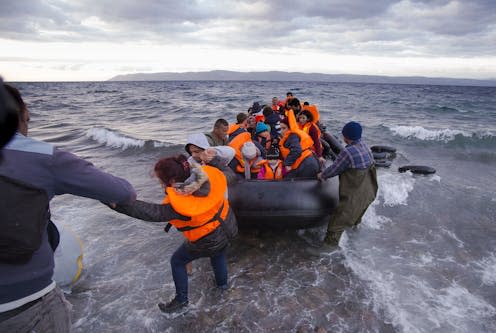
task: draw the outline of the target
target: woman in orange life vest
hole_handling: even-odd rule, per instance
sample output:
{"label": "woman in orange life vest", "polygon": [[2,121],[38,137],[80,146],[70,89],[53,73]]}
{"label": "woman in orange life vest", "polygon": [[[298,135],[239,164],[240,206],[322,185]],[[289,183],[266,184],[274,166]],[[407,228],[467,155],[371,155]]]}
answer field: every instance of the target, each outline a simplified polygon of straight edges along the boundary
{"label": "woman in orange life vest", "polygon": [[319,163],[311,149],[313,142],[309,135],[299,129],[294,116],[291,111],[288,118],[281,120],[281,127],[282,137],[279,143],[279,147],[284,161],[283,163],[288,173],[285,178],[315,178],[320,168]]}
{"label": "woman in orange life vest", "polygon": [[312,149],[318,158],[322,158],[322,146],[320,141],[320,137],[321,133],[319,128],[314,122],[313,116],[309,110],[302,110],[298,116],[298,124],[300,129],[309,135],[312,139],[314,143]]}
{"label": "woman in orange life vest", "polygon": [[228,286],[226,256],[226,248],[229,242],[237,233],[237,226],[235,217],[226,198],[227,184],[225,176],[215,167],[189,164],[184,154],[172,157],[163,158],[156,163],[154,169],[156,175],[165,189],[166,196],[163,200],[162,205],[145,202],[138,200],[129,205],[116,205],[114,209],[119,212],[143,220],[153,222],[161,222],[168,221],[166,232],[173,225],[186,236],[185,242],[175,251],[170,260],[176,292],[174,298],[166,304],[162,303],[157,304],[161,311],[168,313],[179,311],[188,305],[188,278],[185,265],[195,259],[209,256],[214,273],[217,286],[224,291]]}
{"label": "woman in orange life vest", "polygon": [[267,153],[267,158],[257,163],[258,166],[260,166],[260,170],[258,174],[257,179],[266,180],[281,180],[285,177],[287,173],[285,168],[283,165],[282,160],[280,160],[280,151],[276,146],[272,146]]}

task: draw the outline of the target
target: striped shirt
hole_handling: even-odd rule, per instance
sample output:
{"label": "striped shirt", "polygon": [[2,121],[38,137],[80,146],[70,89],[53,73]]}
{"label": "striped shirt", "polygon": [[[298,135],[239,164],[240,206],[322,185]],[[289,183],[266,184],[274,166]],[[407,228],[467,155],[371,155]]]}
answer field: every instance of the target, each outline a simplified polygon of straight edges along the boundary
{"label": "striped shirt", "polygon": [[371,152],[367,145],[359,139],[346,146],[339,154],[333,164],[325,170],[324,170],[322,174],[322,178],[325,179],[333,177],[342,173],[347,169],[366,169],[373,164],[373,157]]}

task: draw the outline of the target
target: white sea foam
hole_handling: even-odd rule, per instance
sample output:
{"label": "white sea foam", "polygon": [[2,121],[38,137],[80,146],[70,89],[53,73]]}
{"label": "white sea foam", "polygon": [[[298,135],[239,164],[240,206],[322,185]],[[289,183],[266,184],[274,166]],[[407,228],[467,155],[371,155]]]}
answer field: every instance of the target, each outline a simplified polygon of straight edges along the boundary
{"label": "white sea foam", "polygon": [[381,203],[385,206],[407,205],[407,199],[414,186],[415,179],[404,174],[391,174],[387,173],[378,175],[378,183],[379,187],[376,199],[368,208],[363,217],[363,225],[372,229],[381,229],[384,224],[391,222],[391,219],[385,216],[378,215],[376,209]]}
{"label": "white sea foam", "polygon": [[[432,285],[426,278],[420,278],[416,274],[406,275],[397,274],[391,268],[390,264],[384,267],[370,267],[374,254],[354,253],[345,246],[347,265],[362,279],[369,282],[371,295],[376,312],[385,314],[387,319],[401,332],[423,333],[432,332],[461,332],[480,331],[476,328],[482,323],[486,322],[496,314],[496,309],[489,303],[481,297],[471,292],[464,287],[454,282],[442,288]],[[434,260],[430,255],[420,258],[427,265],[432,265]],[[395,266],[401,263],[401,259],[395,261]]]}
{"label": "white sea foam", "polygon": [[362,219],[362,225],[372,229],[380,229],[384,226],[383,225],[392,221],[391,219],[385,216],[379,215],[378,215],[376,211],[376,206],[380,203],[376,200],[373,204],[371,204],[364,215]]}
{"label": "white sea foam", "polygon": [[441,181],[441,177],[437,175],[434,175],[430,177],[430,181],[436,181],[440,183]]}
{"label": "white sea foam", "polygon": [[480,273],[482,281],[485,285],[496,285],[496,255],[493,254],[489,257],[484,258],[481,260],[473,263],[473,265],[478,272]]}
{"label": "white sea foam", "polygon": [[391,132],[396,135],[407,138],[414,138],[427,141],[442,141],[447,142],[455,139],[455,135],[461,135],[467,137],[472,137],[472,134],[464,131],[459,130],[447,129],[427,129],[421,126],[393,126],[389,128]]}
{"label": "white sea foam", "polygon": [[407,201],[409,194],[414,188],[415,179],[407,174],[388,174],[379,175],[378,181],[379,185],[378,197],[382,198],[385,206],[407,205]]}
{"label": "white sea foam", "polygon": [[123,150],[129,148],[142,148],[145,144],[145,140],[141,140],[128,137],[117,132],[104,128],[94,127],[87,130],[86,136],[96,141],[109,147],[116,148],[122,148]]}

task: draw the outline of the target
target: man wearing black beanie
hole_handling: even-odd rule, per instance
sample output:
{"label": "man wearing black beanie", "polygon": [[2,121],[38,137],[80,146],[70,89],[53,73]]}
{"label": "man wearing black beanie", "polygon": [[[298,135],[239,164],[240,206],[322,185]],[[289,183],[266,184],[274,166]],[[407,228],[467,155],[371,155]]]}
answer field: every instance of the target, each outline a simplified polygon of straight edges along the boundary
{"label": "man wearing black beanie", "polygon": [[348,227],[356,227],[361,221],[361,219],[368,207],[374,200],[376,196],[378,188],[376,171],[373,156],[368,146],[361,140],[362,134],[362,126],[357,122],[352,121],[347,123],[342,129],[342,133],[346,146],[339,154],[333,164],[321,173],[318,177],[323,180],[339,175],[339,202],[330,219],[323,247],[310,252],[318,254],[323,250],[327,249],[331,250],[338,245],[342,233]]}

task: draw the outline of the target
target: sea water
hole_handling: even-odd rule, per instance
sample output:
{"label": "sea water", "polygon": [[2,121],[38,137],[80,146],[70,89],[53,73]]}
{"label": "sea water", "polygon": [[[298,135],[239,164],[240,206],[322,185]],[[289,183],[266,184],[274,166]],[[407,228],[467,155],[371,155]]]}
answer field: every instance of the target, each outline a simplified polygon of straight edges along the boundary
{"label": "sea water", "polygon": [[[312,331],[317,327],[336,332],[496,332],[496,88],[476,87],[289,82],[89,82],[85,83],[17,83],[31,111],[29,136],[46,141],[88,160],[106,171],[129,180],[135,187],[141,199],[159,203],[164,193],[150,171],[160,157],[183,151],[187,134],[210,131],[216,118],[225,118],[231,123],[255,101],[269,103],[273,96],[283,97],[288,90],[301,100],[317,104],[329,132],[338,136],[343,125],[350,120],[359,121],[364,127],[363,138],[370,145],[378,144],[396,147],[398,152],[392,167],[378,170],[379,190],[377,198],[367,211],[358,230],[345,232],[336,251],[313,258],[305,250],[309,243],[324,236],[325,227],[302,231],[244,231],[229,250],[228,258],[230,291],[220,294],[213,286],[213,275],[208,258],[195,261],[189,287],[190,309],[185,315],[167,318],[158,311],[157,302],[170,300],[175,293],[168,259],[183,240],[178,232],[163,233],[164,223],[146,223],[114,212],[97,201],[66,195],[58,197],[51,202],[53,219],[70,225],[84,243],[84,269],[81,279],[67,298],[73,305],[73,328],[75,332],[278,332]],[[407,164],[429,165],[437,169],[436,175],[424,176],[397,172],[398,167]]]}

